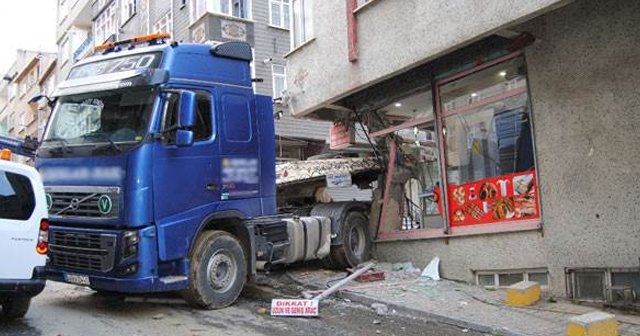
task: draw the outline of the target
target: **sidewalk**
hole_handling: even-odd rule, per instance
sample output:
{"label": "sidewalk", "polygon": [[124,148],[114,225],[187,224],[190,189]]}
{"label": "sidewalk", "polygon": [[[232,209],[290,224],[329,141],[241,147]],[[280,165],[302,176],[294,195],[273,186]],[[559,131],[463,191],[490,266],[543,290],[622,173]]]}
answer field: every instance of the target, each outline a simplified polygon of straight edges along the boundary
{"label": "sidewalk", "polygon": [[[563,302],[551,303],[544,299],[534,306],[527,308],[515,308],[502,305],[504,291],[491,291],[479,287],[446,280],[437,281],[418,279],[418,274],[401,271],[392,271],[392,264],[377,264],[376,269],[385,270],[386,280],[372,283],[363,283],[353,282],[345,286],[336,295],[344,299],[367,305],[378,303],[387,304],[389,311],[432,320],[495,335],[538,336],[564,335],[567,321],[571,317],[599,309]],[[327,282],[344,277],[345,273],[314,269],[298,269],[287,271],[291,278],[307,287],[325,289]],[[621,324],[619,329],[622,336],[640,336],[640,316],[629,315],[613,312]]]}

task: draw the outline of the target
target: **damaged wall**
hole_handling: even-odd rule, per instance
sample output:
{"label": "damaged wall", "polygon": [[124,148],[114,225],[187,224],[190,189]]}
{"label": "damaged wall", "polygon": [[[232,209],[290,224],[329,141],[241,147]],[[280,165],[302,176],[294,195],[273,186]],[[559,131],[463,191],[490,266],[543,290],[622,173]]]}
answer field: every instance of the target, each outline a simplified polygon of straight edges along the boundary
{"label": "damaged wall", "polygon": [[549,267],[552,290],[557,295],[565,295],[564,267],[638,267],[640,254],[640,226],[638,222],[640,190],[637,171],[640,166],[640,112],[640,94],[640,67],[637,59],[640,54],[640,16],[640,2],[587,0],[576,2],[530,21],[515,29],[531,32],[538,40],[526,50],[536,142],[544,227],[544,237],[538,232],[507,233],[459,238],[378,243],[377,258],[391,261],[412,261],[423,268],[434,255],[442,257],[442,273],[444,277],[473,281],[473,270]]}

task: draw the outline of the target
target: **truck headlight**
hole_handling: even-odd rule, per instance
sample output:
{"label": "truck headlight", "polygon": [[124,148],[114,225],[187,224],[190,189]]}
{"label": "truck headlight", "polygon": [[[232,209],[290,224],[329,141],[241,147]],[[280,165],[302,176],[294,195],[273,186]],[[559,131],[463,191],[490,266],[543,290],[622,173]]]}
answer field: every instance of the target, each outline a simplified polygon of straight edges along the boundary
{"label": "truck headlight", "polygon": [[125,231],[123,237],[123,259],[133,256],[137,254],[138,248],[139,238],[138,231]]}

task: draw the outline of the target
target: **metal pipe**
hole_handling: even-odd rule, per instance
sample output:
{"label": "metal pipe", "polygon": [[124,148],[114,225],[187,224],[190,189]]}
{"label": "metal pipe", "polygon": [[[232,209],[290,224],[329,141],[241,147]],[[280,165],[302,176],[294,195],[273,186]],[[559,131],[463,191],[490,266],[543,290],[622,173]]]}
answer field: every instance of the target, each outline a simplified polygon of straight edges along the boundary
{"label": "metal pipe", "polygon": [[343,279],[323,292],[319,295],[313,298],[313,300],[317,300],[319,301],[329,296],[335,292],[341,287],[350,282],[373,267],[375,266],[375,262],[371,262],[364,265],[359,269],[355,272],[349,276]]}

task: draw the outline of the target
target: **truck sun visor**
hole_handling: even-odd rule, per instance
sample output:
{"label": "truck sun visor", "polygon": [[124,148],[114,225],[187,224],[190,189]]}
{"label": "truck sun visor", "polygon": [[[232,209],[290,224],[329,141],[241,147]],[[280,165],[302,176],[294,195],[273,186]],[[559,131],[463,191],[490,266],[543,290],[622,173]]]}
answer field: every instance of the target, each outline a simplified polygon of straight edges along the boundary
{"label": "truck sun visor", "polygon": [[215,56],[237,59],[251,62],[253,60],[252,51],[250,44],[243,42],[226,42],[212,46],[210,52]]}

